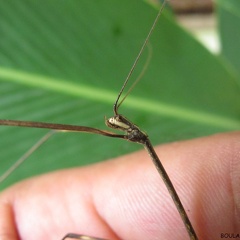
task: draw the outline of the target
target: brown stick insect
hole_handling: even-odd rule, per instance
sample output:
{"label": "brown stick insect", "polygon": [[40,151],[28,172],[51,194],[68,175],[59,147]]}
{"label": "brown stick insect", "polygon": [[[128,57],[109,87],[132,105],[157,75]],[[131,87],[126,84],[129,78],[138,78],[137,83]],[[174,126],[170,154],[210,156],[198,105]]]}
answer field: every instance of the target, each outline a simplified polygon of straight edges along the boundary
{"label": "brown stick insect", "polygon": [[[167,0],[165,0],[161,7],[153,24],[142,46],[124,83],[118,95],[113,107],[114,116],[109,118],[105,120],[106,125],[110,128],[118,130],[124,132],[124,134],[118,134],[104,130],[97,129],[89,127],[72,125],[49,123],[25,121],[11,120],[0,120],[0,125],[11,126],[51,129],[55,131],[49,133],[43,138],[31,149],[13,166],[0,178],[0,182],[2,181],[15,169],[37,148],[45,141],[56,131],[85,132],[92,133],[114,138],[118,138],[143,145],[147,151],[170,194],[180,215],[188,233],[189,239],[196,240],[198,239],[194,229],[190,221],[178,195],[169,177],[155,151],[153,147],[147,134],[141,130],[138,126],[133,123],[124,116],[119,113],[119,107],[131,90],[139,80],[141,78],[138,78],[122,100],[120,101],[123,92],[143,52],[147,45],[151,35],[162,12]],[[68,233],[62,240],[71,239],[79,239],[100,240],[100,238],[93,237],[71,233]]]}

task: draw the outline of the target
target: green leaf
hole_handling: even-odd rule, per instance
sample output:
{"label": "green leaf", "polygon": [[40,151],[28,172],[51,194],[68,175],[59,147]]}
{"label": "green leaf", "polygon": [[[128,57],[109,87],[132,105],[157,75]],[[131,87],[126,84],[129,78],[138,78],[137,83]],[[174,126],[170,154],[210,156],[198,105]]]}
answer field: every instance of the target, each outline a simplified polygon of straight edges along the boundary
{"label": "green leaf", "polygon": [[[221,56],[228,62],[229,66],[232,70],[234,74],[238,75],[238,81],[239,79],[240,73],[240,62],[239,58],[240,54],[239,44],[240,40],[240,4],[239,0],[232,0],[226,1],[222,0],[218,0],[217,3],[218,20],[219,24],[219,30],[221,42],[222,51],[221,52]],[[238,83],[240,87],[240,82],[239,80],[238,82]]]}
{"label": "green leaf", "polygon": [[[157,13],[157,9],[144,1],[134,0],[130,1],[124,0],[77,0],[61,1],[57,0],[41,1],[24,0],[20,1],[9,0],[0,4],[0,119],[8,119],[38,121],[75,124],[106,129],[104,125],[104,116],[113,116],[112,107],[119,90],[133,63]],[[224,65],[220,59],[209,52],[191,36],[178,26],[166,10],[161,17],[150,41],[153,52],[151,62],[144,76],[118,110],[147,132],[154,144],[206,135],[240,128],[239,113],[239,88],[235,85],[239,79]],[[26,162],[13,173],[2,186],[3,187],[21,179],[48,171],[87,164],[124,154],[141,148],[141,146],[119,140],[96,135],[79,133],[60,133],[55,135],[28,158]],[[48,131],[44,130],[0,126],[0,168],[2,173]],[[146,50],[133,74],[132,83],[140,72],[147,57]]]}

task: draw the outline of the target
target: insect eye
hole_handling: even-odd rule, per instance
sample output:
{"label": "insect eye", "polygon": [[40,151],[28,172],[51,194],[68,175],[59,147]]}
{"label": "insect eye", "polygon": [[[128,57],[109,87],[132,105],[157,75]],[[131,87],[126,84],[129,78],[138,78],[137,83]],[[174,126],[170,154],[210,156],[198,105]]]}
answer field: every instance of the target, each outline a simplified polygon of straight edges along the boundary
{"label": "insect eye", "polygon": [[116,123],[115,122],[115,119],[114,118],[110,118],[108,121],[112,124]]}

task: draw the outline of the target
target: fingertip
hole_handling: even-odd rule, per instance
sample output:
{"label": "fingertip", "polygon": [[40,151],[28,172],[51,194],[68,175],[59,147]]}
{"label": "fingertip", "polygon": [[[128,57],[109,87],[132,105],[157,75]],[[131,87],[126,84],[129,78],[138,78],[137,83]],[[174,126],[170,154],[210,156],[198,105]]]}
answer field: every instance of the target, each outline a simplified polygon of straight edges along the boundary
{"label": "fingertip", "polygon": [[[222,232],[235,232],[240,230],[235,226],[239,221],[235,216],[235,209],[239,209],[240,198],[239,191],[240,181],[239,174],[240,170],[239,151],[240,133],[225,133],[161,146],[157,147],[157,151],[171,179],[197,233],[199,239],[216,239],[220,238]],[[100,214],[116,233],[118,232],[121,239],[128,237],[135,236],[148,238],[165,237],[173,237],[176,239],[186,239],[187,235],[179,216],[160,177],[154,168],[147,154],[143,152],[130,155],[130,160],[119,159],[116,161],[123,161],[125,166],[121,165],[121,169],[112,169],[111,174],[104,178],[101,184],[97,183],[98,189],[97,193],[101,192],[101,196],[96,196],[97,202],[97,208]],[[231,193],[231,174],[234,187],[235,194]],[[107,202],[103,199],[107,196]],[[235,203],[233,199],[234,194],[235,195]]]}
{"label": "fingertip", "polygon": [[0,239],[3,240],[9,240],[9,239],[13,240],[17,240],[19,239],[16,227],[15,220],[13,212],[12,205],[7,202],[8,201],[2,200],[0,202]]}

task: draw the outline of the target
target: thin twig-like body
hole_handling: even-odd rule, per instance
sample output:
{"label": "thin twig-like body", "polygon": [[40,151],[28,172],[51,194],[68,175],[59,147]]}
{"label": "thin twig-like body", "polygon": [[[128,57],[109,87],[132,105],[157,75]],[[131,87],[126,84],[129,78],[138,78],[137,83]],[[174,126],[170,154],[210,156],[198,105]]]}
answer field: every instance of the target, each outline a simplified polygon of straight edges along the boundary
{"label": "thin twig-like body", "polygon": [[149,139],[147,138],[146,142],[144,144],[145,149],[147,150],[157,170],[165,184],[173,200],[178,211],[187,230],[190,238],[192,240],[197,240],[197,237],[194,229],[189,219],[185,210],[177,193],[168,175],[163,166],[154,149]]}
{"label": "thin twig-like body", "polygon": [[106,121],[106,123],[109,127],[123,131],[126,133],[126,140],[142,144],[148,152],[157,170],[164,182],[170,194],[179,213],[185,226],[191,240],[196,240],[198,239],[194,229],[190,221],[178,195],[169,177],[157,155],[147,135],[147,134],[142,131],[138,127],[123,116],[119,114],[111,118]]}
{"label": "thin twig-like body", "polygon": [[[47,123],[37,122],[23,121],[9,120],[0,120],[0,125],[41,128],[52,129],[59,131],[68,131],[93,133],[111,137],[124,139],[133,142],[138,143],[143,145],[148,152],[157,170],[164,182],[171,196],[180,215],[188,233],[191,240],[196,240],[198,239],[191,223],[171,181],[166,172],[153,147],[147,135],[142,131],[138,127],[123,116],[118,113],[118,109],[122,102],[122,100],[119,104],[119,100],[125,87],[128,82],[131,75],[134,70],[141,55],[147,44],[152,33],[164,7],[167,1],[165,0],[161,8],[158,13],[156,18],[138,55],[118,95],[113,107],[114,116],[105,121],[106,125],[111,128],[126,132],[125,135],[120,135],[110,132],[89,127],[72,125],[62,124]],[[64,240],[68,239],[97,240],[103,240],[103,239],[91,237],[83,235],[69,233],[62,239]]]}

